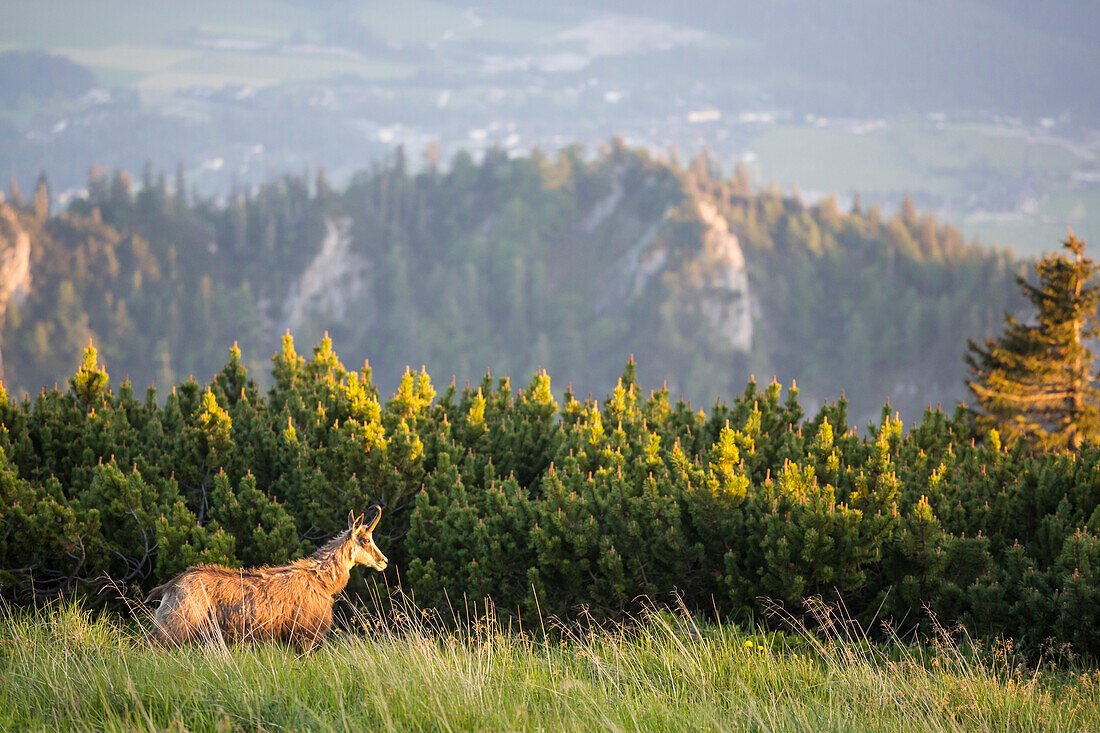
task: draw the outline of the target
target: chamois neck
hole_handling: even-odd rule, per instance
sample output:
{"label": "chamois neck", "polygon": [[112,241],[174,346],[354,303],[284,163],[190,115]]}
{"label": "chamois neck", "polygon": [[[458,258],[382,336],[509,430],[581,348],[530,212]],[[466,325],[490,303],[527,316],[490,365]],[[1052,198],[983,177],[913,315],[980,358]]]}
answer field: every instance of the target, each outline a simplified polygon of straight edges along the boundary
{"label": "chamois neck", "polygon": [[327,593],[333,597],[344,590],[350,579],[350,571],[345,565],[338,563],[333,563],[323,575]]}
{"label": "chamois neck", "polygon": [[318,550],[308,559],[309,570],[313,572],[320,582],[325,591],[330,595],[336,595],[345,589],[350,577],[350,570],[354,563],[350,558],[347,546],[349,532],[345,531]]}

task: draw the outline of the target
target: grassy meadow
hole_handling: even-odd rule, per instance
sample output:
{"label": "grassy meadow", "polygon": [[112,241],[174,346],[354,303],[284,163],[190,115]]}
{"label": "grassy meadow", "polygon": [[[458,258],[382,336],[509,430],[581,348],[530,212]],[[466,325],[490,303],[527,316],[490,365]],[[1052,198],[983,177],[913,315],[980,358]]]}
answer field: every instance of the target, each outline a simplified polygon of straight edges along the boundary
{"label": "grassy meadow", "polygon": [[1018,663],[1008,648],[977,653],[947,642],[929,646],[873,645],[837,625],[829,635],[751,633],[726,625],[698,625],[685,615],[656,611],[627,626],[587,632],[558,628],[547,634],[522,632],[489,620],[448,632],[417,613],[395,613],[384,619],[362,616],[320,651],[302,658],[278,645],[160,649],[146,644],[142,624],[107,615],[95,616],[70,604],[30,613],[3,614],[0,629],[0,729],[129,730],[422,730],[930,730],[1100,730],[1100,672],[1070,665],[1029,667]]}

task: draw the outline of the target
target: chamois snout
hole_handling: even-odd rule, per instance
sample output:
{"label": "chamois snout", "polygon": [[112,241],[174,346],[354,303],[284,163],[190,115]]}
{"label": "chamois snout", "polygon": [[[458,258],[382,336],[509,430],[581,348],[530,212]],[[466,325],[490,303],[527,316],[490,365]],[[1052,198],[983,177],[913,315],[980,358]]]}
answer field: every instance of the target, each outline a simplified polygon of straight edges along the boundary
{"label": "chamois snout", "polygon": [[388,559],[383,555],[379,553],[378,557],[371,565],[375,570],[380,571],[384,571],[388,566]]}

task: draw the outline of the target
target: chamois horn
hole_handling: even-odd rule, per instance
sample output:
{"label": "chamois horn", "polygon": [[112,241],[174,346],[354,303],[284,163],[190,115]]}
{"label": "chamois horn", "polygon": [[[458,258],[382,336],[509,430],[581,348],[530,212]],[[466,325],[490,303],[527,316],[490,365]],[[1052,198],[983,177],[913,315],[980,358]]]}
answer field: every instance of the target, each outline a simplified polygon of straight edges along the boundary
{"label": "chamois horn", "polygon": [[368,532],[372,532],[375,528],[380,520],[382,513],[382,507],[376,504],[371,507],[371,509],[377,509],[377,513],[373,520],[368,527]]}

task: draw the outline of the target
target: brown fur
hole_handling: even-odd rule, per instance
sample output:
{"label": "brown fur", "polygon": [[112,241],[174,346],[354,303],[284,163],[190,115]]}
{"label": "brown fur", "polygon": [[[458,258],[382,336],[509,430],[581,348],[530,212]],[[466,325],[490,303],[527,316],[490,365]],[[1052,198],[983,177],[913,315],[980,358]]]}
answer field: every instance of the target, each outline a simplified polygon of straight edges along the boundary
{"label": "brown fur", "polygon": [[334,596],[345,589],[353,565],[362,564],[380,571],[386,568],[387,560],[373,543],[372,533],[382,514],[378,507],[378,513],[369,526],[362,524],[362,517],[349,516],[349,528],[309,557],[284,566],[241,569],[232,569],[215,565],[194,566],[151,591],[145,602],[162,601],[155,612],[153,636],[165,645],[209,641],[279,640],[287,642],[302,650],[310,650],[322,644],[331,627]]}

